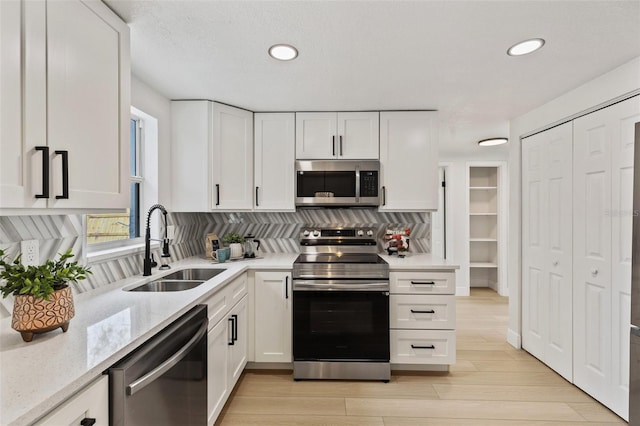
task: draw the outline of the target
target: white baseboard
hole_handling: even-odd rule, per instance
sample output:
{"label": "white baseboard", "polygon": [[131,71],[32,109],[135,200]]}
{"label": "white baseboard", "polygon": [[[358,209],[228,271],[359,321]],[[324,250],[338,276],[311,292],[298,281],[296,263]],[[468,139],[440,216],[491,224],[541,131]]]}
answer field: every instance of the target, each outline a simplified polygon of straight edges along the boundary
{"label": "white baseboard", "polygon": [[511,329],[508,329],[507,336],[507,342],[517,349],[521,349],[521,335]]}

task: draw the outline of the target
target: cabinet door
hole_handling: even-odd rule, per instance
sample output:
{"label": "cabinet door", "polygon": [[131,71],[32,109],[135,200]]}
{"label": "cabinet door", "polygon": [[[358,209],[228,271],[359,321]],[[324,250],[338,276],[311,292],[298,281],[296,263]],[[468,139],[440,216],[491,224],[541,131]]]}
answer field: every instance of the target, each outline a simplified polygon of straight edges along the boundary
{"label": "cabinet door", "polygon": [[429,111],[419,112],[380,112],[380,151],[382,194],[381,210],[400,211],[414,211],[437,210],[438,206],[438,189],[437,166],[438,151],[437,136],[437,113]]}
{"label": "cabinet door", "polygon": [[[75,1],[47,1],[47,97],[47,142],[51,150],[52,162],[51,178],[52,190],[49,207],[66,208],[125,208],[129,206],[129,141],[128,136],[130,112],[129,28],[101,2]],[[68,156],[68,173],[65,169],[65,156]],[[68,174],[68,182],[63,178]]]}
{"label": "cabinet door", "polygon": [[208,333],[208,378],[207,387],[208,409],[208,424],[212,426],[220,413],[226,401],[230,387],[228,384],[228,369],[230,352],[228,348],[231,340],[231,326],[225,317],[215,325]]}
{"label": "cabinet door", "polygon": [[212,179],[212,208],[222,210],[250,210],[253,205],[253,112],[213,102],[213,112],[212,123],[213,127],[211,167]]}
{"label": "cabinet door", "polygon": [[572,123],[567,123],[525,139],[522,146],[522,172],[523,238],[523,347],[566,378],[572,380],[573,345],[572,334],[572,204],[565,201],[572,197]]}
{"label": "cabinet door", "polygon": [[379,112],[343,112],[337,114],[337,132],[338,138],[336,150],[340,159],[379,159]]}
{"label": "cabinet door", "polygon": [[291,211],[295,210],[295,184],[294,180],[295,170],[295,113],[256,113],[254,117],[255,145],[255,187],[254,210],[266,210]]}
{"label": "cabinet door", "polygon": [[243,371],[247,363],[248,339],[248,309],[247,296],[246,296],[232,308],[229,317],[233,319],[232,323],[234,328],[233,335],[235,338],[233,344],[229,346],[228,385],[229,393],[232,390]]}
{"label": "cabinet door", "polygon": [[172,201],[171,210],[177,212],[206,212],[211,210],[210,193],[211,171],[209,163],[210,155],[212,103],[208,101],[171,101],[171,162],[172,176],[171,180],[172,194]]}
{"label": "cabinet door", "polygon": [[0,208],[7,208],[24,207],[29,193],[28,181],[26,180],[24,143],[22,129],[22,111],[23,105],[22,90],[22,60],[23,56],[22,29],[22,13],[21,0],[9,0],[0,2],[0,61],[1,65],[0,74],[0,129]]}
{"label": "cabinet door", "polygon": [[322,112],[320,113],[296,113],[296,159],[330,159],[337,158],[338,149],[337,126],[337,115],[333,112]]}
{"label": "cabinet door", "polygon": [[63,403],[51,413],[35,423],[35,425],[42,426],[80,425],[84,419],[94,419],[96,425],[101,426],[109,425],[109,385],[108,376],[104,375]]}
{"label": "cabinet door", "polygon": [[255,304],[255,362],[291,362],[292,358],[292,301],[291,274],[287,272],[255,272],[255,300],[259,302]]}

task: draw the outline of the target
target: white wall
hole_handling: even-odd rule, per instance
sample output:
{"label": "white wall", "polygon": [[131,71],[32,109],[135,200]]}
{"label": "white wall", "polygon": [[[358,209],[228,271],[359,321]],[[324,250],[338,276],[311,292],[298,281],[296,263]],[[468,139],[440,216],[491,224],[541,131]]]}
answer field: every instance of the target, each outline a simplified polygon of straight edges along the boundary
{"label": "white wall", "polygon": [[136,108],[153,117],[158,121],[158,202],[170,209],[171,203],[171,168],[170,164],[171,146],[170,142],[171,132],[170,100],[160,94],[134,75],[132,75],[131,84],[131,105]]}
{"label": "white wall", "polygon": [[569,117],[626,94],[640,89],[640,56],[623,65],[590,81],[534,110],[514,119],[510,123],[509,166],[510,194],[509,221],[509,254],[519,253],[510,257],[508,266],[509,298],[509,320],[508,341],[514,346],[519,348],[521,344],[521,237],[521,208],[520,197],[521,183],[520,179],[521,171],[521,151],[520,140],[521,136],[541,129]]}

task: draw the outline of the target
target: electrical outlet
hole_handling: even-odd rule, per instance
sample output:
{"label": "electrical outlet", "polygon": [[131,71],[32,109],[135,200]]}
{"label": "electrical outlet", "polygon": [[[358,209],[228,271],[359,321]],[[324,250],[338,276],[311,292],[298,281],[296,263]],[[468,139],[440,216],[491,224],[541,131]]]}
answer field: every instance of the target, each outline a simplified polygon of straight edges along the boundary
{"label": "electrical outlet", "polygon": [[174,239],[175,230],[175,226],[173,225],[167,225],[167,238],[170,239]]}
{"label": "electrical outlet", "polygon": [[35,266],[39,264],[39,249],[38,240],[26,240],[21,242],[21,263],[25,266]]}

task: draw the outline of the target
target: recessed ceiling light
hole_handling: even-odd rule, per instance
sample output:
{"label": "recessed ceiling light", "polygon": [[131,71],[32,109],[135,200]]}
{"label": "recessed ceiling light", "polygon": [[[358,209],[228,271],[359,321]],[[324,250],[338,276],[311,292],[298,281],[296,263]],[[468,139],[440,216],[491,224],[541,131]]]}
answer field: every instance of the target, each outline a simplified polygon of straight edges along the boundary
{"label": "recessed ceiling light", "polygon": [[269,47],[269,55],[275,59],[283,61],[287,61],[295,59],[298,55],[298,52],[296,48],[290,45],[282,44],[277,44]]}
{"label": "recessed ceiling light", "polygon": [[488,139],[485,139],[478,142],[479,146],[492,146],[504,144],[508,142],[508,138],[492,138]]}
{"label": "recessed ceiling light", "polygon": [[514,45],[508,49],[507,54],[511,56],[519,56],[528,54],[533,52],[541,48],[545,44],[545,40],[540,38],[535,38],[520,42]]}

